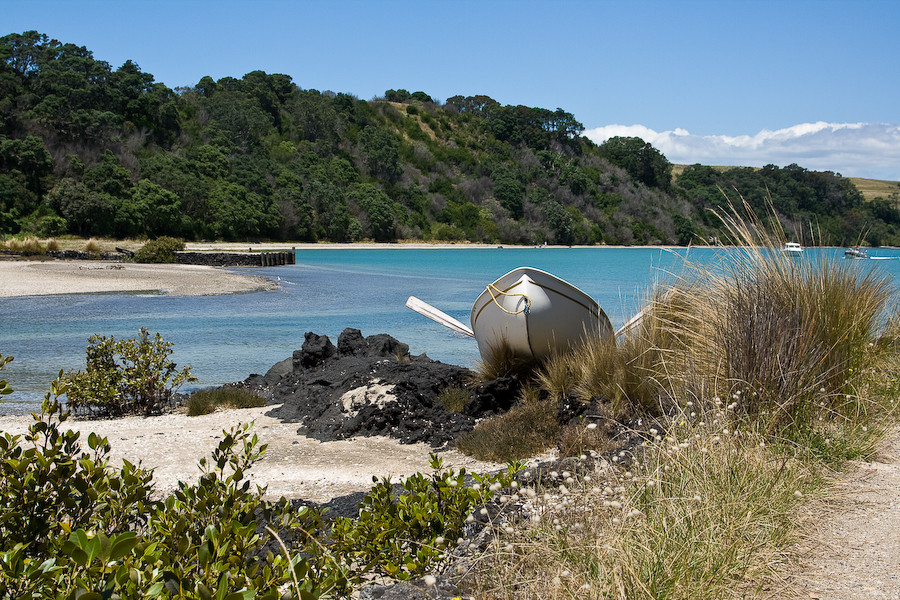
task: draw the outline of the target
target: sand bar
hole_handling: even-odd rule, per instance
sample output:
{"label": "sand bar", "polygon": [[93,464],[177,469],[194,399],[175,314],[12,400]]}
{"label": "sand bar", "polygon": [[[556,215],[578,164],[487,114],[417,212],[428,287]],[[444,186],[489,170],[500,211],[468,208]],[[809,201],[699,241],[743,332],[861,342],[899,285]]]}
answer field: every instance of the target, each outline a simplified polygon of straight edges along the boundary
{"label": "sand bar", "polygon": [[241,275],[220,268],[190,265],[122,263],[105,261],[0,261],[0,297],[27,296],[84,293],[149,293],[184,296],[227,294],[275,289],[278,285],[264,277]]}

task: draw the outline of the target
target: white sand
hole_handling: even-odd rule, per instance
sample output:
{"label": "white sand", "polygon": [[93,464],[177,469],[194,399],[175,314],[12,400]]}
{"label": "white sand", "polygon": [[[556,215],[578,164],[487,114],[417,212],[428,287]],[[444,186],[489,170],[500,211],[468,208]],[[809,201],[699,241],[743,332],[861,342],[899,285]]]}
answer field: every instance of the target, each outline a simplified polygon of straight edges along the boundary
{"label": "white sand", "polygon": [[0,297],[84,293],[157,293],[182,296],[223,294],[272,289],[277,285],[263,277],[239,275],[219,268],[203,266],[164,264],[143,264],[100,261],[0,261]]}

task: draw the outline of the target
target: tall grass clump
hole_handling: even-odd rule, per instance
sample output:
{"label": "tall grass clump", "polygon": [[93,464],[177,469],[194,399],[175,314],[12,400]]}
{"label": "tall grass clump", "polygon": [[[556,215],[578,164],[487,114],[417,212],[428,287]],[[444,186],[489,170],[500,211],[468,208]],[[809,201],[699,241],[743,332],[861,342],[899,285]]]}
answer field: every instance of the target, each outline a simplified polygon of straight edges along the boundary
{"label": "tall grass clump", "polygon": [[825,258],[792,258],[780,252],[784,238],[767,233],[755,218],[742,219],[734,212],[721,218],[733,240],[743,248],[721,264],[721,271],[706,269],[697,272],[708,293],[692,298],[704,304],[710,317],[697,329],[687,331],[693,346],[713,349],[699,363],[710,389],[738,413],[749,416],[769,433],[803,426],[823,412],[832,419],[851,418],[862,406],[855,400],[848,403],[872,341],[883,331],[890,312],[891,285],[888,278],[851,261],[836,261]]}
{"label": "tall grass clump", "polygon": [[[751,419],[769,434],[806,425],[823,414],[831,419],[852,417],[862,410],[854,391],[857,377],[870,358],[870,344],[885,330],[892,290],[889,279],[852,261],[836,261],[825,258],[791,258],[780,251],[784,238],[767,232],[755,217],[741,218],[735,210],[720,217],[735,247],[723,252],[713,264],[686,264],[684,272],[666,288],[655,291],[642,319],[615,344],[600,340],[590,341],[565,357],[557,357],[541,367],[536,380],[554,397],[573,395],[587,402],[596,397],[604,401],[610,417],[624,419],[634,416],[666,416],[690,402],[702,409],[721,404],[731,408],[733,415]],[[572,378],[563,382],[565,372]]]}

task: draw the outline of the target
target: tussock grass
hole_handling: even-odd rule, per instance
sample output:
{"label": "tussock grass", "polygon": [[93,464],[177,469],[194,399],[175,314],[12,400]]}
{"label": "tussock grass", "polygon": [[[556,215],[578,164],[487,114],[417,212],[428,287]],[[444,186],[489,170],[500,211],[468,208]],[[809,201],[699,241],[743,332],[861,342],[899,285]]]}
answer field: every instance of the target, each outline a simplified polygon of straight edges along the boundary
{"label": "tussock grass", "polygon": [[189,416],[198,416],[212,413],[218,408],[247,408],[265,406],[265,399],[254,393],[242,388],[221,387],[219,388],[195,391],[189,396],[185,404]]}
{"label": "tussock grass", "polygon": [[92,238],[87,240],[82,247],[82,251],[87,253],[91,255],[99,255],[103,250],[102,244],[98,241]]}
{"label": "tussock grass", "polygon": [[59,249],[59,243],[54,239],[50,239],[45,242],[33,237],[26,237],[22,241],[14,238],[5,242],[3,246],[8,252],[28,256],[41,256],[46,255],[48,251],[54,251]]}
{"label": "tussock grass", "polygon": [[532,377],[537,366],[532,360],[515,353],[508,343],[498,343],[489,347],[482,361],[476,362],[475,379],[481,381],[488,381],[508,376],[517,377],[525,381]]}

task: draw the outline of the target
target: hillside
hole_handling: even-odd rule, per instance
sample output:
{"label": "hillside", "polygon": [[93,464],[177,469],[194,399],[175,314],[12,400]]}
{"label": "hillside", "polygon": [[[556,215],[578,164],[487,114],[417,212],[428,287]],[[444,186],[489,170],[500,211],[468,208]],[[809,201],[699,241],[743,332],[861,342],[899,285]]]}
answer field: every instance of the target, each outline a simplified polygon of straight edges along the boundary
{"label": "hillside", "polygon": [[304,89],[285,75],[253,71],[240,78],[202,79],[194,86],[172,90],[130,60],[115,69],[85,48],[30,32],[0,37],[0,235],[147,237],[170,235],[187,239],[333,241],[417,239],[445,241],[466,240],[492,243],[613,244],[701,243],[720,232],[708,209],[723,207],[735,188],[758,211],[764,211],[769,196],[786,231],[805,230],[812,221],[822,230],[822,243],[844,244],[868,230],[868,243],[900,245],[900,215],[895,194],[867,202],[851,179],[792,166],[719,170],[698,165],[683,168],[675,183],[672,179],[673,165],[656,149],[638,138],[614,138],[599,146],[582,136],[584,126],[565,110],[502,105],[487,96],[451,97],[441,104],[422,91],[387,90],[383,98],[366,101],[347,94]]}

